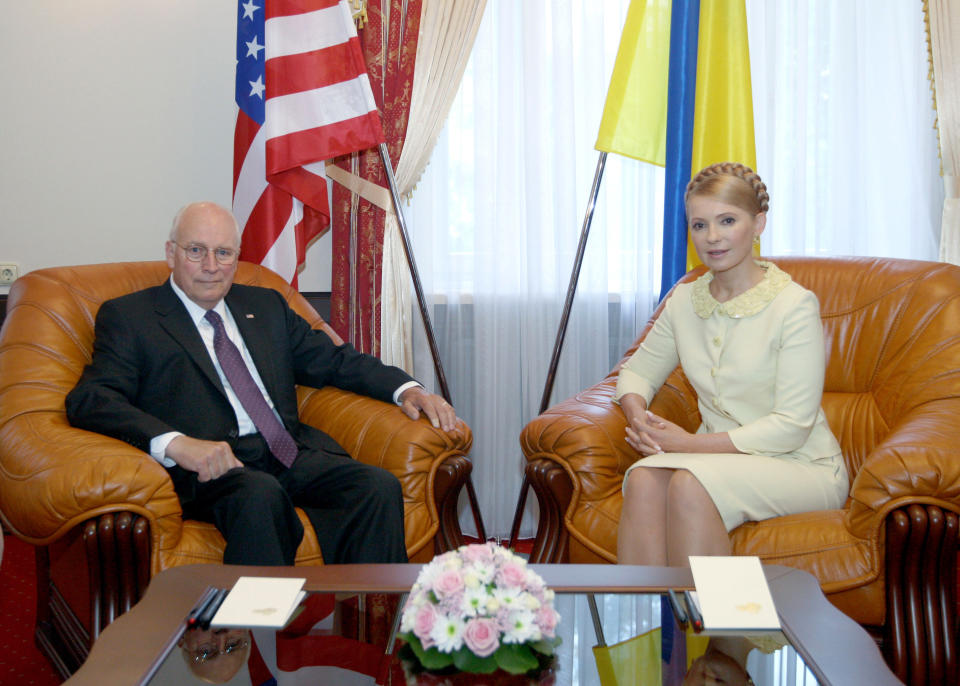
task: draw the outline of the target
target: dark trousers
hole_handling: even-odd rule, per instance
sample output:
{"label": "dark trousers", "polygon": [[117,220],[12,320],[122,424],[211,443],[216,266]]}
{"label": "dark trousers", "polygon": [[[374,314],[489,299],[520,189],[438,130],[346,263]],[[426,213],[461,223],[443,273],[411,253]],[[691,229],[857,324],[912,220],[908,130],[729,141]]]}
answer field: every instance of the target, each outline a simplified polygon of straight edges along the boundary
{"label": "dark trousers", "polygon": [[325,563],[406,562],[402,492],[398,479],[386,470],[355,461],[345,454],[318,449],[302,449],[292,467],[288,469],[271,456],[262,437],[257,434],[240,438],[234,452],[245,467],[231,470],[217,479],[200,483],[195,473],[175,467],[169,469],[186,518],[213,522],[227,542],[224,557],[225,564],[272,565],[292,565],[304,529],[294,509],[297,505],[304,509],[316,533]]}

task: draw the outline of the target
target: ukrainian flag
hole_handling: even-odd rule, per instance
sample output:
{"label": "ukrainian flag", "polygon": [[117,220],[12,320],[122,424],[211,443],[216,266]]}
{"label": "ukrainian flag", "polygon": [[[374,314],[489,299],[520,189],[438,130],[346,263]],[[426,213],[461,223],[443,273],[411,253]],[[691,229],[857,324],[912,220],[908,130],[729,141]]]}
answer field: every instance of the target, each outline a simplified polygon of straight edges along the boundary
{"label": "ukrainian flag", "polygon": [[[601,686],[660,686],[663,682],[662,674],[664,669],[662,649],[662,628],[656,628],[646,633],[611,646],[595,646],[593,650]],[[686,672],[694,660],[706,653],[708,637],[687,630],[683,635],[685,641],[683,657],[684,666],[681,674]]]}
{"label": "ukrainian flag", "polygon": [[693,173],[714,162],[737,161],[756,169],[752,98],[745,0],[631,0],[605,106],[596,148],[665,166],[666,172],[662,295],[685,273],[699,262],[688,240],[682,195]]}

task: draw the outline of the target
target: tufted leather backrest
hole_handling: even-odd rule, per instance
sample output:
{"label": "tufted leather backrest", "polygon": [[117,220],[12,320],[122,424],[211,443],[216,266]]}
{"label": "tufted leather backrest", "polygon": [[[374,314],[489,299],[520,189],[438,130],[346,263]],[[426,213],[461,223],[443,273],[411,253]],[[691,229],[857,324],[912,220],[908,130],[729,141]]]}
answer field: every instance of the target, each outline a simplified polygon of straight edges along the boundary
{"label": "tufted leather backrest", "polygon": [[[0,354],[0,377],[4,382],[0,388],[0,426],[18,414],[42,411],[62,413],[66,394],[74,387],[84,367],[91,359],[96,313],[104,301],[132,292],[160,284],[169,277],[170,271],[164,261],[117,263],[51,268],[28,273],[14,284],[9,295],[2,339],[4,344]],[[240,262],[234,282],[273,288],[281,292],[294,309],[316,328],[323,328],[336,342],[341,340],[318,315],[302,296],[274,272],[255,264]]]}
{"label": "tufted leather backrest", "polygon": [[[955,332],[960,321],[960,268],[949,264],[887,258],[820,258],[799,257],[770,259],[801,285],[817,294],[824,328],[826,363],[823,407],[829,423],[841,444],[851,481],[874,448],[916,408],[936,400],[960,396],[960,343]],[[686,428],[693,429],[699,422],[695,394],[678,369],[668,380],[659,402],[675,405],[668,417],[687,417]],[[660,312],[660,307],[620,364],[630,356]],[[687,274],[680,282],[689,282],[703,274],[703,266]]]}
{"label": "tufted leather backrest", "polygon": [[[161,490],[168,481],[149,476],[151,471],[163,471],[156,463],[142,461],[140,453],[115,441],[108,451],[93,438],[84,439],[66,423],[64,400],[91,359],[96,314],[103,301],[161,283],[170,276],[166,262],[157,261],[50,268],[28,273],[11,286],[0,341],[0,517],[25,540],[41,543],[53,540],[76,523],[104,511],[123,509],[156,515],[155,528],[175,541],[179,533],[179,506],[172,488]],[[274,288],[315,328],[322,328],[338,343],[340,339],[320,318],[306,300],[275,273],[258,265],[240,262],[235,282]],[[122,507],[102,505],[104,492],[116,492],[121,481],[129,492]],[[85,459],[88,468],[79,469]]]}

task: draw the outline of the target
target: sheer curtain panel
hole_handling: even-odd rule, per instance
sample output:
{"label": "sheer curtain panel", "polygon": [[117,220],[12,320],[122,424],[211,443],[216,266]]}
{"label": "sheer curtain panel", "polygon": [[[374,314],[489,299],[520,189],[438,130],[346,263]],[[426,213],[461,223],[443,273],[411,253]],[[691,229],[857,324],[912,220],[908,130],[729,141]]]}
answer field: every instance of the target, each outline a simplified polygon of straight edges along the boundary
{"label": "sheer curtain panel", "polygon": [[960,169],[960,78],[960,7],[949,0],[928,0],[929,41],[936,100],[944,192],[940,240],[940,260],[960,265]]}
{"label": "sheer curtain panel", "polygon": [[[456,408],[474,430],[474,481],[489,535],[508,535],[523,475],[518,434],[538,410],[598,155],[593,149],[628,1],[526,0],[521,3],[489,1],[462,85],[426,172],[413,195],[409,217],[424,288],[432,297],[431,315]],[[654,284],[659,278],[662,169],[610,155],[553,395],[554,399],[565,398],[607,372],[632,339],[655,302]],[[415,376],[429,381],[432,372],[429,353],[421,339],[415,342]],[[532,510],[524,519],[521,536],[532,536],[536,519]],[[469,533],[473,524],[463,517],[464,530]]]}
{"label": "sheer curtain panel", "polygon": [[[482,17],[486,0],[461,0],[455,3],[438,0],[423,0],[407,132],[400,158],[394,162],[396,169],[395,179],[400,195],[408,197],[426,165],[457,91]],[[386,363],[398,366],[409,372],[413,372],[412,341],[412,303],[408,263],[406,259],[397,218],[391,206],[387,213],[384,231],[384,250],[380,307],[381,313],[381,359]]]}
{"label": "sheer curtain panel", "polygon": [[862,255],[937,260],[943,194],[930,94],[922,0],[747,0],[758,171],[770,189],[771,205],[767,228],[762,235],[762,253],[773,255]]}

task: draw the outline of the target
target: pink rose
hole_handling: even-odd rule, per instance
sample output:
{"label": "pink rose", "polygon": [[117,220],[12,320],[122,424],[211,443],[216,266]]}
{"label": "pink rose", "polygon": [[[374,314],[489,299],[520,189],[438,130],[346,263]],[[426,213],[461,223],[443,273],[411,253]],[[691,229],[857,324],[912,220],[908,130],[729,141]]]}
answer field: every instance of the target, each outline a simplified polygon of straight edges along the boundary
{"label": "pink rose", "polygon": [[421,641],[424,648],[429,648],[434,642],[429,638],[437,619],[437,614],[434,606],[428,603],[420,607],[417,611],[414,620],[414,625],[413,632]]}
{"label": "pink rose", "polygon": [[499,633],[497,625],[493,620],[485,618],[474,618],[467,623],[464,633],[464,642],[470,651],[477,656],[482,658],[493,654],[499,646]]}
{"label": "pink rose", "polygon": [[488,564],[492,562],[493,558],[493,552],[489,544],[471,544],[464,547],[462,551],[462,557],[466,562],[471,563],[483,562]]}
{"label": "pink rose", "polygon": [[464,587],[464,581],[459,570],[447,570],[441,573],[435,580],[432,588],[438,597],[443,598],[452,596],[463,591]]}
{"label": "pink rose", "polygon": [[535,624],[540,628],[542,633],[548,637],[553,637],[559,620],[559,614],[551,607],[547,606],[543,606],[535,613]]}
{"label": "pink rose", "polygon": [[514,563],[508,563],[501,568],[498,574],[498,581],[506,587],[523,587],[526,582],[526,570],[522,565]]}

